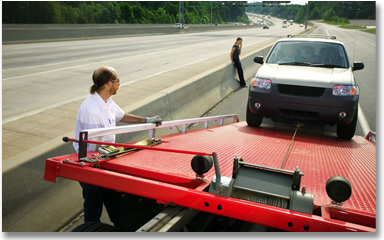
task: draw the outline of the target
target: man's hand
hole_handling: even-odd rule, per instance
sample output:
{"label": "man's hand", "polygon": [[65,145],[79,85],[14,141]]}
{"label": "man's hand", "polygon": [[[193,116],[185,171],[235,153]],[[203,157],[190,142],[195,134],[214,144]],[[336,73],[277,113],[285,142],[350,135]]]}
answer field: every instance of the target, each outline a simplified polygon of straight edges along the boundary
{"label": "man's hand", "polygon": [[153,116],[155,117],[146,117],[146,123],[156,123],[156,127],[157,126],[161,125],[163,120],[162,119],[162,118],[158,116]]}

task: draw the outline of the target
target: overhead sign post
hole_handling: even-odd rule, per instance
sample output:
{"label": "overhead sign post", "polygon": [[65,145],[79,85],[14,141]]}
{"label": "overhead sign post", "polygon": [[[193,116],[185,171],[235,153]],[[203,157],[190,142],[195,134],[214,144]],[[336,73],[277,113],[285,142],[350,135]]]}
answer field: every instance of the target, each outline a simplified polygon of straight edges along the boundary
{"label": "overhead sign post", "polygon": [[305,24],[305,29],[307,29],[308,18],[309,14],[309,7],[310,3],[308,0],[307,7],[306,21]]}

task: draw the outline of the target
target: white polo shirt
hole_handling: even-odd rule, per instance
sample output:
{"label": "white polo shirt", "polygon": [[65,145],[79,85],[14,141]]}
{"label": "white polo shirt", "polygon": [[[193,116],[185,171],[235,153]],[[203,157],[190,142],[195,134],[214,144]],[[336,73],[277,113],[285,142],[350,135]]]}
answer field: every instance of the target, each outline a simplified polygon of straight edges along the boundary
{"label": "white polo shirt", "polygon": [[[94,94],[90,94],[84,101],[80,107],[78,111],[75,129],[75,134],[74,138],[79,138],[79,133],[86,129],[90,129],[111,127],[115,127],[117,122],[123,118],[125,114],[123,110],[113,101],[111,97],[105,102],[96,91]],[[115,142],[115,135],[110,135],[108,136],[103,136],[102,142]],[[87,144],[87,151],[97,151],[99,146],[92,144]],[[74,142],[73,145],[77,153],[79,150],[78,143]],[[88,140],[92,140],[90,137]]]}

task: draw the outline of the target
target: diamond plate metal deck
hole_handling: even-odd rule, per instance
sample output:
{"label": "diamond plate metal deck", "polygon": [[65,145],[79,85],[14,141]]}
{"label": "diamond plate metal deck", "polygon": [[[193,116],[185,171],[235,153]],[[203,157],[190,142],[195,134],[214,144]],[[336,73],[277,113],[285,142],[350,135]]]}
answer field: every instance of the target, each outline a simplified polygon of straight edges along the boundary
{"label": "diamond plate metal deck", "polygon": [[[232,177],[233,158],[236,154],[246,162],[276,168],[280,168],[284,162],[283,169],[293,170],[297,165],[304,174],[302,178],[301,187],[306,186],[306,191],[315,195],[315,205],[330,205],[331,199],[326,195],[325,185],[327,180],[333,176],[342,176],[348,179],[352,186],[352,197],[344,203],[343,208],[354,211],[376,214],[376,145],[356,135],[352,140],[341,140],[333,134],[326,134],[322,135],[314,131],[299,129],[287,156],[287,152],[296,129],[263,125],[259,128],[251,128],[244,121],[219,127],[192,131],[184,134],[169,135],[161,137],[163,143],[153,148],[162,148],[204,152],[217,152],[222,176]],[[180,175],[194,178],[195,174],[191,168],[190,162],[193,156],[184,154],[142,150],[137,152],[122,155],[107,164],[116,168],[122,165],[136,168],[153,170],[171,175]],[[215,173],[213,167],[206,175],[207,179],[211,180]]]}

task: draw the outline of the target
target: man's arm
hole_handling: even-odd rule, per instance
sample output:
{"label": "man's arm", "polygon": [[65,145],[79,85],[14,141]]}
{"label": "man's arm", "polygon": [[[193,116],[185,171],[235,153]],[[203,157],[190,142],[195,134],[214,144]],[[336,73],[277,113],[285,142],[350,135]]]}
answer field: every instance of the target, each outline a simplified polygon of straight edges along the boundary
{"label": "man's arm", "polygon": [[161,117],[157,116],[151,117],[141,117],[125,113],[124,117],[120,120],[121,122],[128,123],[134,123],[132,124],[139,123],[156,123],[156,126],[158,126],[162,124],[162,120]]}
{"label": "man's arm", "polygon": [[128,123],[133,123],[131,124],[138,123],[146,123],[146,121],[145,117],[141,117],[125,113],[124,117],[120,120],[121,122]]}

